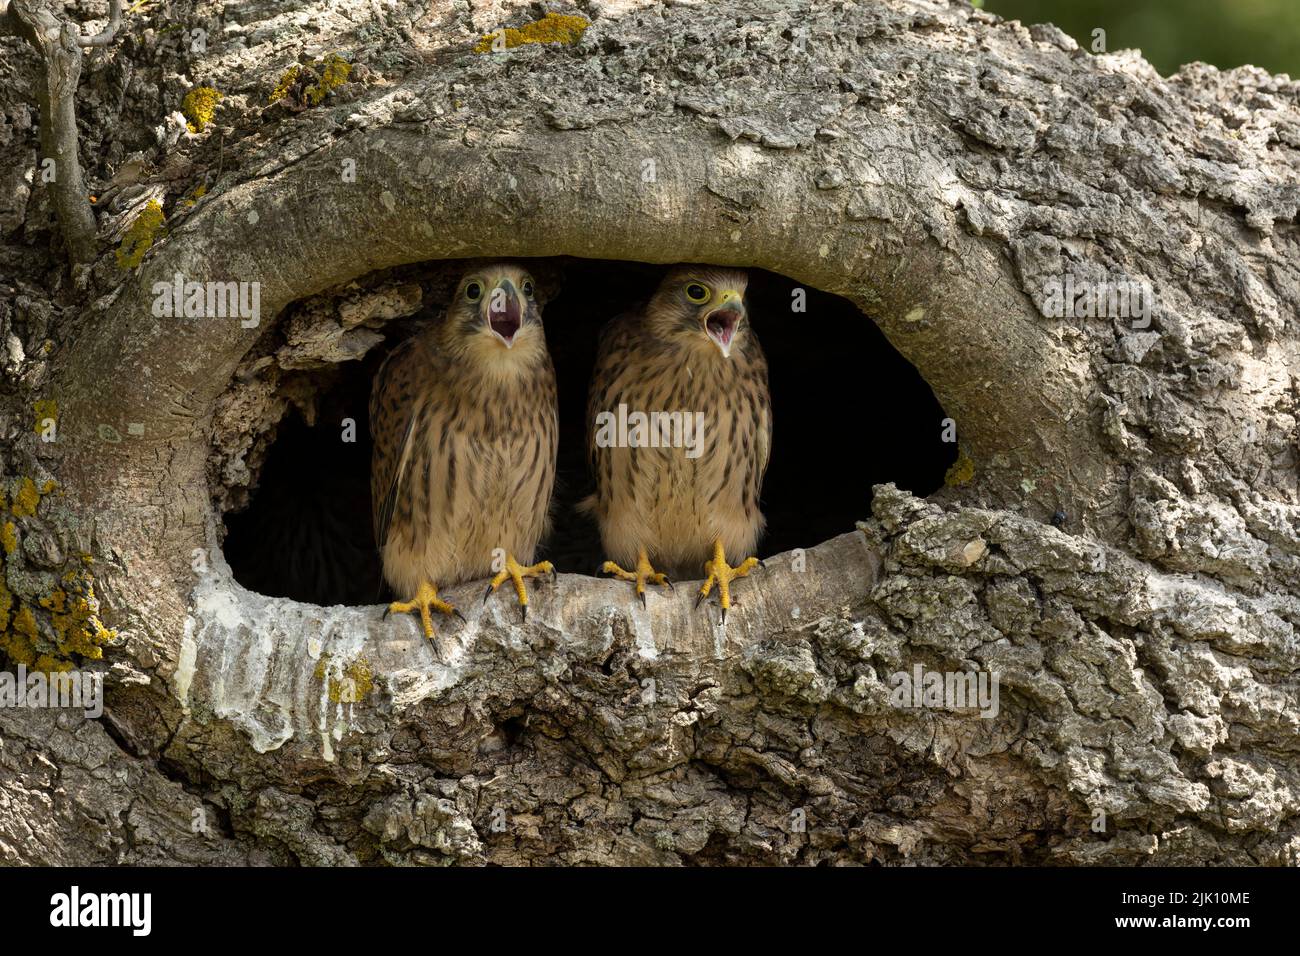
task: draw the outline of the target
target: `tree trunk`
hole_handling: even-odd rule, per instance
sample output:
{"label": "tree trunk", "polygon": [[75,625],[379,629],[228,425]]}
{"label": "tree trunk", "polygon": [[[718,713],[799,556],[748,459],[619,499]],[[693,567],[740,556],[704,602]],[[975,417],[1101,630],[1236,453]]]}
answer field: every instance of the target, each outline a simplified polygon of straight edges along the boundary
{"label": "tree trunk", "polygon": [[[716,2],[697,6],[590,0],[581,39],[472,52],[482,32],[531,20],[528,4],[390,5],[318,12],[309,33],[252,4],[173,3],[171,22],[206,31],[206,50],[167,40],[162,14],[123,21],[118,59],[86,61],[83,158],[143,148],[150,172],[114,188],[100,239],[115,238],[159,189],[177,200],[137,269],[105,251],[80,290],[39,245],[50,229],[43,192],[1,220],[9,295],[0,304],[6,367],[3,466],[15,544],[6,557],[10,658],[41,651],[106,673],[107,709],[99,721],[0,708],[0,847],[7,862],[522,863],[1296,863],[1300,855],[1300,511],[1295,378],[1300,349],[1300,84],[1256,70],[1191,66],[1165,80],[1133,53],[1090,55],[1053,27],[1024,28],[953,2]],[[860,489],[863,523],[804,553],[768,558],[723,628],[682,588],[641,608],[620,584],[572,574],[537,589],[526,626],[505,603],[479,604],[480,582],[449,591],[470,620],[443,626],[435,643],[379,609],[307,605],[245,591],[222,558],[219,515],[249,489],[285,401],[271,373],[297,340],[323,364],[355,357],[357,329],[323,309],[277,352],[267,332],[295,302],[390,294],[395,266],[478,255],[709,262],[761,267],[854,302],[928,382],[959,429],[962,469],[928,502],[888,486]],[[155,285],[183,280],[259,282],[261,322],[157,317]],[[1150,283],[1156,304],[1148,320],[1055,316],[1053,284],[1068,275],[1081,284],[1123,275]],[[318,105],[262,107],[296,54],[340,52],[366,67]],[[996,677],[995,707],[900,706],[894,687],[918,671]],[[3,92],[4,183],[36,154],[30,78]],[[166,133],[189,83],[225,94],[209,130]],[[89,617],[58,615],[92,581],[107,635]]]}

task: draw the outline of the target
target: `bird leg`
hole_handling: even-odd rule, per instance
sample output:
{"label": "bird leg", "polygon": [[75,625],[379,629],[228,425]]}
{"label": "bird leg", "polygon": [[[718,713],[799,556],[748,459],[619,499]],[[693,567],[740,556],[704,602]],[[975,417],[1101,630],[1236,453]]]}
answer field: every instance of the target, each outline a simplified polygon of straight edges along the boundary
{"label": "bird leg", "polygon": [[663,573],[656,572],[650,562],[645,548],[639,548],[635,571],[626,571],[613,561],[606,561],[600,569],[601,573],[612,574],[621,579],[635,582],[635,590],[645,608],[646,602],[645,591],[647,582],[666,586],[671,590],[673,585]]}
{"label": "bird leg", "polygon": [[419,609],[424,635],[431,640],[435,634],[432,624],[431,611],[436,610],[444,614],[454,614],[464,622],[466,618],[455,608],[437,597],[437,587],[426,581],[419,585],[416,596],[412,600],[405,602],[392,602],[384,613],[385,618],[391,613],[406,613]]}
{"label": "bird leg", "polygon": [[708,596],[716,583],[719,590],[720,603],[722,610],[722,623],[725,624],[728,610],[731,604],[730,597],[730,584],[734,579],[747,576],[752,568],[762,563],[755,557],[747,557],[739,566],[731,567],[726,560],[723,544],[720,538],[715,541],[713,559],[704,563],[704,568],[707,578],[700,590],[696,604],[697,608]]}
{"label": "bird leg", "polygon": [[542,561],[530,566],[521,566],[511,555],[507,554],[505,566],[490,582],[484,594],[484,601],[508,579],[512,579],[521,608],[522,620],[527,620],[528,595],[524,582],[524,578],[547,573],[552,574],[553,580],[557,576],[553,564],[548,561]]}

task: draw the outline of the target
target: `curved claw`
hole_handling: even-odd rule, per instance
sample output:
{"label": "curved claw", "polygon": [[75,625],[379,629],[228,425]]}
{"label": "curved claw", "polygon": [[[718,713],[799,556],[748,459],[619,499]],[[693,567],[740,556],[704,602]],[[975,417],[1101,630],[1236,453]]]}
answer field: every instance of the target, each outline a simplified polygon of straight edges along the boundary
{"label": "curved claw", "polygon": [[639,596],[643,609],[647,608],[647,602],[646,593],[643,589],[639,594]]}
{"label": "curved claw", "polygon": [[727,613],[728,609],[724,606],[721,611],[721,626],[725,626],[727,618]]}
{"label": "curved claw", "polygon": [[527,618],[528,605],[525,604],[520,605],[521,609],[521,621],[526,624]]}
{"label": "curved claw", "polygon": [[385,622],[391,614],[405,614],[418,611],[422,630],[426,638],[433,639],[435,635],[432,619],[432,611],[448,615],[454,614],[466,621],[458,610],[445,601],[438,597],[437,589],[428,579],[420,582],[413,597],[408,601],[397,601],[389,603],[384,610],[382,618]]}
{"label": "curved claw", "polygon": [[464,615],[457,609],[453,610],[454,615],[462,621],[462,623],[468,624],[468,622]]}
{"label": "curved claw", "polygon": [[698,609],[706,598],[708,595],[701,593],[697,596],[697,600],[695,604],[695,609],[699,610]]}
{"label": "curved claw", "polygon": [[528,566],[519,565],[513,556],[507,553],[505,565],[489,582],[484,593],[483,604],[505,581],[512,581],[521,607],[521,618],[526,623],[528,598],[524,579],[548,574],[552,576],[552,581],[558,581],[558,573],[551,562],[544,561]]}

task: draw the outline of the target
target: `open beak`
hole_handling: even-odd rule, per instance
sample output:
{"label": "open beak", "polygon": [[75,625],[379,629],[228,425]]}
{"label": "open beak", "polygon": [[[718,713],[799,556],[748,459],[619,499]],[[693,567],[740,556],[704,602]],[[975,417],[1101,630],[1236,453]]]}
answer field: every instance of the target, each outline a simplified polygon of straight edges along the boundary
{"label": "open beak", "polygon": [[511,348],[522,323],[522,308],[519,296],[512,281],[504,277],[489,293],[486,300],[486,316],[489,329],[507,348]]}
{"label": "open beak", "polygon": [[704,321],[706,332],[719,348],[724,357],[728,357],[738,329],[745,316],[745,308],[742,294],[735,290],[724,290],[721,294],[717,305],[706,314]]}

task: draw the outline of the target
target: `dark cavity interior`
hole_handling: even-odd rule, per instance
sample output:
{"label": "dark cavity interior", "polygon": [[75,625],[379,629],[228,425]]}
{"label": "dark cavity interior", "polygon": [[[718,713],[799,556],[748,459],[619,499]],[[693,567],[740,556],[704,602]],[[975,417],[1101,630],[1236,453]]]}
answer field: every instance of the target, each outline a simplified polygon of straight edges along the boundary
{"label": "dark cavity interior", "polygon": [[[804,313],[792,312],[794,281],[762,270],[752,270],[747,299],[750,318],[768,356],[774,420],[773,450],[761,497],[768,528],[758,550],[761,557],[812,546],[848,530],[869,513],[872,485],[891,481],[921,497],[937,491],[956,456],[957,445],[942,440],[944,413],[929,386],[871,322],[846,300],[808,288]],[[225,515],[225,554],[239,583],[259,593],[321,604],[369,605],[391,598],[383,584],[370,524],[368,398],[371,381],[387,350],[434,317],[433,311],[386,325],[387,339],[362,361],[339,365],[320,376],[320,410],[313,428],[294,410],[282,421],[247,509]],[[586,396],[599,331],[606,321],[650,296],[663,268],[627,262],[563,259],[532,262],[537,277],[549,269],[559,282],[545,310],[547,335],[559,382],[561,432],[553,531],[540,550],[560,571],[593,574],[603,559],[595,521],[576,512],[574,504],[592,490],[586,462]],[[356,420],[356,442],[341,441],[344,418]]]}

